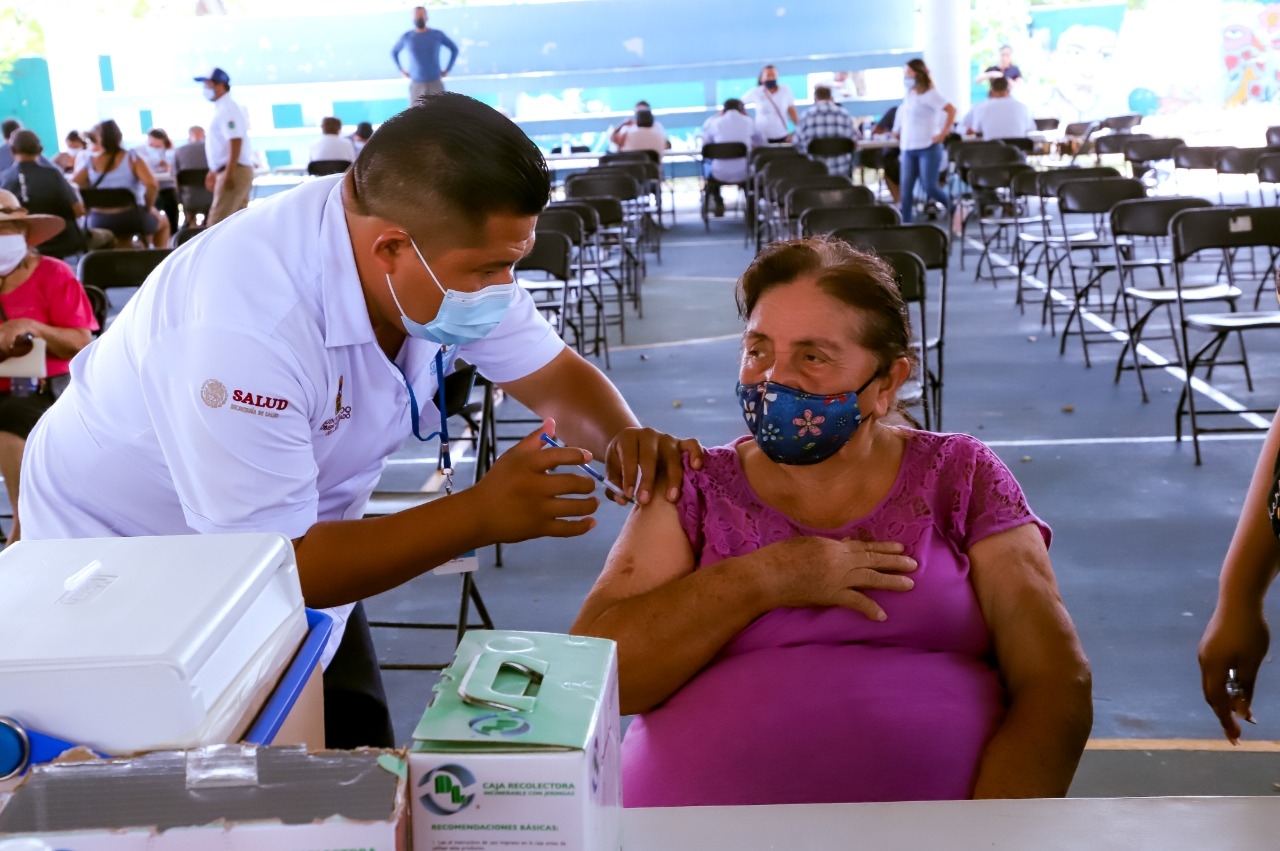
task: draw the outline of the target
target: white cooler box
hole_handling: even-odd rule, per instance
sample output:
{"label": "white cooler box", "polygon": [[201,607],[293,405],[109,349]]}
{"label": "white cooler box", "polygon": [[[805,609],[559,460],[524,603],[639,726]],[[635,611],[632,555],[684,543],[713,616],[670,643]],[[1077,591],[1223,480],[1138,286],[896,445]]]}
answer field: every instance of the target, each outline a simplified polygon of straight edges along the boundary
{"label": "white cooler box", "polygon": [[34,541],[22,541],[0,552],[0,713],[30,729],[110,755],[235,741],[247,729],[308,631],[291,541],[280,534],[247,534]]}

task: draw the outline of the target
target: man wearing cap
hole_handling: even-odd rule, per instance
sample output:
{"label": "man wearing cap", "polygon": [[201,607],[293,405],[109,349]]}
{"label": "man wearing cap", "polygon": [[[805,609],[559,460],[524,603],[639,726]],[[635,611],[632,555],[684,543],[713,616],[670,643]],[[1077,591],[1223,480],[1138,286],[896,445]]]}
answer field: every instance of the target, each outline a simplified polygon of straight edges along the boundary
{"label": "man wearing cap", "polygon": [[20,534],[18,509],[19,477],[26,440],[35,425],[69,381],[69,361],[91,341],[91,332],[99,327],[83,287],[66,264],[55,258],[42,256],[33,249],[62,233],[66,223],[59,216],[29,213],[12,192],[0,189],[0,357],[19,356],[30,352],[33,340],[44,340],[47,376],[34,392],[19,393],[11,389],[10,379],[0,379],[0,467],[13,511],[13,525],[8,541],[15,542]]}
{"label": "man wearing cap", "polygon": [[[700,465],[699,445],[641,427],[623,398],[600,370],[564,344],[514,278],[514,268],[533,246],[536,219],[551,197],[546,160],[519,127],[490,107],[462,95],[442,92],[382,123],[345,175],[317,178],[254,206],[177,250],[152,273],[106,334],[73,363],[71,387],[41,420],[27,447],[21,505],[28,539],[252,532],[276,532],[293,540],[304,600],[334,613],[335,637],[324,657],[326,741],[330,747],[395,744],[372,641],[360,601],[488,544],[586,534],[595,524],[594,479],[571,471],[594,456],[639,503],[678,498],[685,451]],[[440,387],[459,357],[545,420],[469,487],[388,517],[362,518],[390,455],[406,441],[429,440],[447,467]],[[574,448],[544,448],[542,432]]]}
{"label": "man wearing cap", "polygon": [[214,68],[208,75],[194,78],[196,82],[204,83],[204,97],[214,103],[214,114],[206,134],[205,142],[209,173],[206,178],[206,187],[213,192],[213,200],[207,219],[207,225],[213,225],[248,206],[253,179],[252,152],[247,134],[248,120],[243,108],[233,100],[230,94],[230,78],[222,68]]}

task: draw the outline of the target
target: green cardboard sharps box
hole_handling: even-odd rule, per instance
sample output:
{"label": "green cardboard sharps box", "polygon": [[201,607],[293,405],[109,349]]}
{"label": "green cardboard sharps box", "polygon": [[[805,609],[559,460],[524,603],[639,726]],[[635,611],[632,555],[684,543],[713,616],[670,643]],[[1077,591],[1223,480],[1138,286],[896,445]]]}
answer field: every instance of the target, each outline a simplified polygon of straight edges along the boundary
{"label": "green cardboard sharps box", "polygon": [[415,732],[409,759],[413,846],[418,851],[486,851],[490,849],[553,848],[616,851],[621,848],[620,730],[616,645],[610,640],[535,632],[473,631],[464,636]]}

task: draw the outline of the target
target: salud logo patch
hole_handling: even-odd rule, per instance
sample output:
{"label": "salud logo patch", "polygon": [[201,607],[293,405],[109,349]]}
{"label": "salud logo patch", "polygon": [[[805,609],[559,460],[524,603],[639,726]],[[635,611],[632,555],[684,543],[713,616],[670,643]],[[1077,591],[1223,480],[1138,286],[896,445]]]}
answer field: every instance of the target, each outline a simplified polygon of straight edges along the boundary
{"label": "salud logo patch", "polygon": [[215,379],[209,379],[204,382],[201,388],[200,393],[202,401],[209,407],[214,408],[219,408],[226,404],[228,397],[228,392],[224,384]]}

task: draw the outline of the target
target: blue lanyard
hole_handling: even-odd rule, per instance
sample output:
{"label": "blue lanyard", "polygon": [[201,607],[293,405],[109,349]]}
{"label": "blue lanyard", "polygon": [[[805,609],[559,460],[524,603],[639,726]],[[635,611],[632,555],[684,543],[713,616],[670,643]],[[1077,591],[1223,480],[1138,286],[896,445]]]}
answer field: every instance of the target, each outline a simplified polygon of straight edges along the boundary
{"label": "blue lanyard", "polygon": [[415,392],[403,369],[393,359],[392,363],[401,374],[410,398],[410,410],[412,433],[419,441],[426,442],[439,438],[440,442],[439,466],[445,478],[445,490],[447,495],[452,493],[452,485],[453,471],[451,463],[447,425],[448,415],[446,410],[443,354],[446,348],[442,346],[435,354],[436,375],[438,386],[438,398],[437,402],[440,414],[440,430],[424,437],[420,432],[420,414]]}

